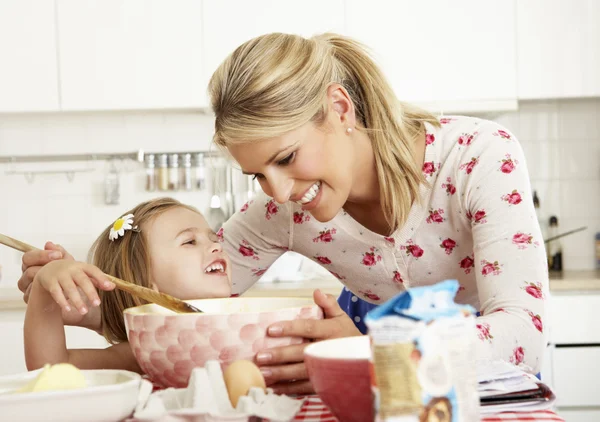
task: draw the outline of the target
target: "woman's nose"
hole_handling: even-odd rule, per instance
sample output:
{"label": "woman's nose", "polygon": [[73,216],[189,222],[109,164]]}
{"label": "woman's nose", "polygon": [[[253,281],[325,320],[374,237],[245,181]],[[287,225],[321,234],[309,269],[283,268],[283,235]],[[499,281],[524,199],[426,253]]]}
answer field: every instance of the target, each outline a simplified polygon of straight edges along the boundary
{"label": "woman's nose", "polygon": [[281,178],[279,179],[273,179],[270,183],[272,196],[275,201],[280,204],[287,203],[292,193],[293,185],[293,180],[288,178]]}

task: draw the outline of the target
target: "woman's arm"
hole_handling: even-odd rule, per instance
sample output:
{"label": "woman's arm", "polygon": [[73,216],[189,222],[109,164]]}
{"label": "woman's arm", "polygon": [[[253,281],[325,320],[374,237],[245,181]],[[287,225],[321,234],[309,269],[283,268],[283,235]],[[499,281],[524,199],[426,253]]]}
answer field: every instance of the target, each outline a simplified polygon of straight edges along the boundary
{"label": "woman's arm", "polygon": [[241,294],[253,285],[268,269],[273,263],[291,247],[290,240],[292,217],[289,204],[278,205],[269,197],[261,192],[251,201],[246,204],[225,223],[218,234],[223,243],[224,250],[229,256],[232,266],[232,290],[234,294]]}
{"label": "woman's arm", "polygon": [[457,172],[457,180],[464,197],[464,211],[471,222],[473,237],[475,267],[481,315],[477,321],[477,340],[478,354],[480,358],[502,359],[529,367],[534,374],[539,371],[547,341],[547,326],[544,326],[549,282],[545,247],[533,204],[530,182],[523,151],[516,138],[504,128],[494,123],[485,123],[480,126],[471,143],[464,150],[463,161],[478,161],[468,174],[465,167]]}

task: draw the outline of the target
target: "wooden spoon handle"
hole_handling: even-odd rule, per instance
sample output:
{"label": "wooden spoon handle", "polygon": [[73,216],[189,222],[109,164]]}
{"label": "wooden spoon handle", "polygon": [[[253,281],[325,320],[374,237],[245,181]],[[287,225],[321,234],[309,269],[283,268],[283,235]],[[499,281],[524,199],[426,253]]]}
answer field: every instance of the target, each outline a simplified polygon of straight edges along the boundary
{"label": "wooden spoon handle", "polygon": [[[141,286],[120,279],[110,275],[106,274],[107,278],[116,285],[116,287],[133,295],[143,299],[149,302],[157,304],[178,313],[196,313],[203,312],[190,304],[169,295]],[[28,252],[39,249],[26,243],[2,234],[0,234],[0,243],[22,252]]]}

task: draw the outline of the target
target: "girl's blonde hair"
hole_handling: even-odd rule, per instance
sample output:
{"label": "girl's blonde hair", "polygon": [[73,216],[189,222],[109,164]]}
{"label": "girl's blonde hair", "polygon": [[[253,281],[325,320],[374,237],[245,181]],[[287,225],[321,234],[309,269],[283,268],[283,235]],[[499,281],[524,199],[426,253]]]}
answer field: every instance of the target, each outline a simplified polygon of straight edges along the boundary
{"label": "girl's blonde hair", "polygon": [[273,33],[255,38],[241,45],[222,63],[212,76],[209,87],[212,108],[216,116],[214,142],[224,148],[233,143],[260,141],[280,136],[309,122],[320,126],[326,121],[328,108],[327,89],[333,83],[339,84],[347,90],[354,104],[358,130],[366,130],[372,142],[380,188],[380,201],[386,219],[391,229],[395,230],[404,224],[413,202],[419,200],[419,185],[425,181],[420,164],[415,161],[413,147],[419,136],[423,136],[425,121],[437,127],[440,123],[433,114],[398,100],[388,82],[363,45],[349,37],[328,33],[307,39],[297,35]]}
{"label": "girl's blonde hair", "polygon": [[[159,215],[171,209],[182,207],[201,214],[198,210],[171,198],[160,198],[141,203],[122,215],[133,214],[134,224],[139,230],[127,230],[123,236],[111,242],[109,235],[112,224],[106,228],[96,240],[90,249],[88,260],[105,273],[130,282],[146,287],[150,287],[151,263],[146,235],[144,229],[150,221]],[[102,332],[107,341],[113,344],[128,341],[124,320],[123,311],[127,308],[138,306],[148,302],[121,290],[116,289],[108,292],[100,291],[102,324]]]}

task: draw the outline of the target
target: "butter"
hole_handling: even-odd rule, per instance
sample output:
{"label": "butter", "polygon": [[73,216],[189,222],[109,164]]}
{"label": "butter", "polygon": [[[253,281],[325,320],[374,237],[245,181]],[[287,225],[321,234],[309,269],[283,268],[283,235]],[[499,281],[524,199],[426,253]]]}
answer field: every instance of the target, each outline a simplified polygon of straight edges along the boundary
{"label": "butter", "polygon": [[76,366],[66,363],[62,363],[53,365],[46,364],[38,376],[16,392],[17,393],[39,392],[46,391],[55,391],[79,389],[86,387],[86,380],[82,372]]}

